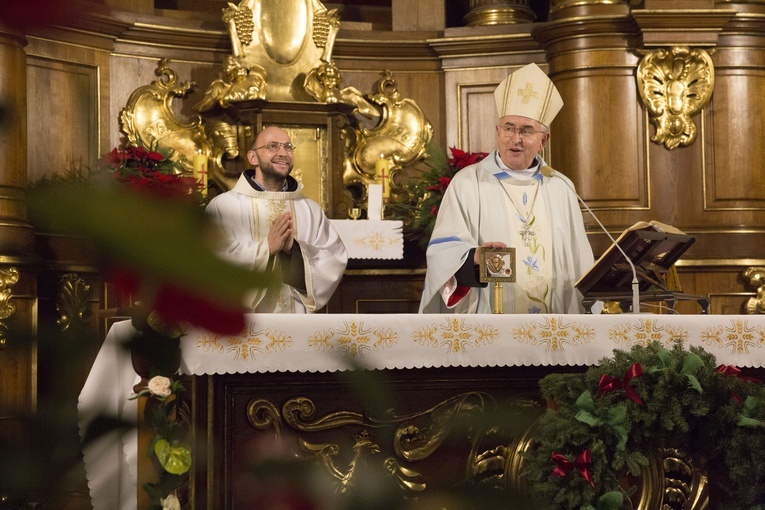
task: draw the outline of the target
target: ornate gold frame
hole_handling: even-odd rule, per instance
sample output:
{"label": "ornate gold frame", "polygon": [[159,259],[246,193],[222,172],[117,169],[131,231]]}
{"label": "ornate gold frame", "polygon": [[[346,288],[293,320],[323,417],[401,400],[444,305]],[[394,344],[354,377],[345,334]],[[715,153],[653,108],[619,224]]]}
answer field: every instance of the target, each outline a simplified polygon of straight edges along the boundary
{"label": "ornate gold frame", "polygon": [[637,68],[637,85],[643,103],[649,112],[651,121],[656,127],[656,134],[650,139],[670,150],[682,145],[690,145],[696,139],[697,129],[690,117],[697,113],[709,102],[714,86],[714,67],[709,53],[703,49],[692,49],[680,46],[668,49],[646,50],[640,52],[643,56]]}

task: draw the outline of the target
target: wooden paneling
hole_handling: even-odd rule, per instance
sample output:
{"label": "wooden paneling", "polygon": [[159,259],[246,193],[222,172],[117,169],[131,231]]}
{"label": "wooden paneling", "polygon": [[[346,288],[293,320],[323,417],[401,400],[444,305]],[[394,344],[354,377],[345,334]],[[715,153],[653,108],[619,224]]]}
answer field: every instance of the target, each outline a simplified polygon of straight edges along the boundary
{"label": "wooden paneling", "polygon": [[345,274],[338,288],[324,311],[328,313],[417,313],[424,283],[424,269],[348,269]]}
{"label": "wooden paneling", "polygon": [[[60,61],[30,57],[27,63],[28,100],[27,119],[29,128],[28,137],[28,179],[33,182],[44,176],[62,172],[67,169],[89,166],[98,157],[99,139],[99,104],[98,71],[96,67]],[[63,129],[52,129],[53,125]]]}
{"label": "wooden paneling", "polygon": [[446,16],[445,0],[420,0],[413,2],[410,0],[392,0],[392,30],[397,31],[438,30],[443,30],[445,26]]}
{"label": "wooden paneling", "polygon": [[765,213],[765,172],[751,170],[761,168],[765,157],[765,126],[761,121],[765,113],[765,98],[762,93],[765,88],[765,67],[758,69],[718,69],[716,76],[715,89],[710,110],[709,138],[712,142],[708,158],[710,163],[704,167],[704,206],[706,211],[748,209],[755,209]]}

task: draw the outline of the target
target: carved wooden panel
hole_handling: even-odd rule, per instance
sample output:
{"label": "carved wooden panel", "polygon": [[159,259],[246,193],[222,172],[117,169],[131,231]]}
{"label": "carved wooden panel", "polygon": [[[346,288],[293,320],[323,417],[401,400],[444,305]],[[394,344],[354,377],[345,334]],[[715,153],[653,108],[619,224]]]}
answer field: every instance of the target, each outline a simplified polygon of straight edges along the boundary
{"label": "carved wooden panel", "polygon": [[[412,497],[422,498],[461,486],[518,490],[518,469],[523,462],[518,453],[525,445],[527,428],[545,408],[538,394],[537,379],[545,370],[520,366],[514,369],[430,369],[379,371],[373,373],[279,374],[251,374],[193,377],[194,434],[214,448],[196,458],[191,494],[194,504],[201,508],[251,508],[277,493],[284,483],[297,495],[310,490],[301,476],[278,476],[262,483],[268,473],[255,471],[265,459],[293,459],[292,474],[298,474],[301,463],[315,468],[316,483],[327,486],[337,497],[374,477]],[[518,418],[490,427],[488,420],[497,413]]]}

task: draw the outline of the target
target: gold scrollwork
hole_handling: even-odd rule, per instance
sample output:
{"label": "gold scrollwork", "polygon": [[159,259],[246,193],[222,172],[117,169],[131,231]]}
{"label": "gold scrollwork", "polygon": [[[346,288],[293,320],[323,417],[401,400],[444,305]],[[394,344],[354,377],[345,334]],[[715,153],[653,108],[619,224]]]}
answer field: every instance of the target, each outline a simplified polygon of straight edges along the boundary
{"label": "gold scrollwork", "polygon": [[257,429],[264,430],[273,427],[275,432],[276,439],[281,441],[281,431],[282,419],[278,407],[273,403],[267,400],[261,399],[256,399],[248,403],[247,410],[247,418],[251,425]]}
{"label": "gold scrollwork", "polygon": [[743,278],[748,282],[750,286],[756,290],[756,296],[748,299],[745,305],[746,314],[765,314],[765,267],[748,267],[743,273]]}
{"label": "gold scrollwork", "polygon": [[690,144],[696,139],[697,129],[690,117],[700,111],[710,99],[714,86],[714,67],[709,53],[703,49],[690,49],[686,47],[672,47],[674,48],[640,51],[643,56],[638,66],[637,73],[638,89],[643,102],[650,114],[651,121],[656,127],[656,134],[650,139],[670,150],[681,145],[685,146]]}
{"label": "gold scrollwork", "polygon": [[[0,321],[8,319],[15,313],[16,309],[15,304],[11,302],[12,294],[12,289],[19,280],[19,271],[12,266],[7,269],[0,269]],[[4,322],[0,322],[0,351],[7,346],[7,341],[8,325]]]}
{"label": "gold scrollwork", "polygon": [[316,409],[315,404],[310,399],[303,397],[298,397],[288,400],[282,407],[282,414],[285,421],[289,426],[296,430],[304,432],[313,432],[348,425],[359,425],[364,423],[364,417],[361,413],[349,411],[340,411],[326,415],[314,421],[308,421],[314,416]]}
{"label": "gold scrollwork", "polygon": [[707,477],[691,458],[681,450],[673,448],[665,448],[660,450],[657,459],[642,471],[638,494],[633,498],[638,501],[634,508],[638,510],[651,510],[655,508],[678,508],[698,510],[709,508],[709,494]]}
{"label": "gold scrollwork", "polygon": [[346,151],[343,178],[344,185],[349,188],[361,186],[365,191],[367,185],[375,180],[375,162],[379,159],[386,159],[392,163],[390,170],[391,192],[395,195],[405,192],[398,176],[406,165],[410,165],[427,157],[426,147],[432,137],[433,130],[419,106],[411,99],[402,97],[397,88],[392,71],[386,70],[381,78],[373,86],[374,92],[369,98],[371,102],[382,107],[381,119],[378,125],[372,128],[347,129],[343,134],[346,145]]}
{"label": "gold scrollwork", "polygon": [[91,286],[76,273],[67,273],[61,279],[56,300],[56,309],[59,315],[57,322],[61,332],[65,332],[76,324],[84,325],[90,313],[89,302],[91,295]]}
{"label": "gold scrollwork", "polygon": [[501,490],[505,489],[514,494],[528,494],[528,488],[521,473],[525,464],[525,452],[531,447],[539,418],[544,412],[545,408],[540,402],[528,399],[514,399],[511,405],[502,410],[502,421],[509,420],[510,425],[505,424],[480,431],[473,444],[468,467],[470,480],[477,485],[492,487]]}
{"label": "gold scrollwork", "polygon": [[120,114],[120,126],[131,145],[147,145],[157,144],[170,152],[170,157],[182,165],[184,173],[193,174],[193,155],[200,153],[210,158],[209,178],[220,183],[226,183],[230,180],[225,174],[222,162],[223,157],[234,158],[239,154],[236,129],[231,125],[219,120],[206,122],[198,115],[193,116],[187,124],[177,118],[172,107],[173,98],[184,98],[193,86],[193,82],[178,82],[176,73],[170,68],[168,59],[160,59],[155,74],[161,78],[134,90]]}
{"label": "gold scrollwork", "polygon": [[[372,437],[367,430],[363,430],[354,436],[354,443],[352,450],[352,457],[345,470],[338,467],[338,463],[336,459],[340,452],[340,448],[337,444],[325,443],[316,444],[300,439],[300,445],[302,449],[314,455],[329,474],[337,480],[336,490],[340,493],[347,493],[356,486],[357,479],[361,476],[359,466],[373,466],[378,465],[375,461],[381,450],[378,444],[372,441]],[[381,464],[381,473],[394,478],[402,489],[417,492],[425,490],[426,484],[420,481],[421,473],[401,465],[395,457],[386,457]]]}

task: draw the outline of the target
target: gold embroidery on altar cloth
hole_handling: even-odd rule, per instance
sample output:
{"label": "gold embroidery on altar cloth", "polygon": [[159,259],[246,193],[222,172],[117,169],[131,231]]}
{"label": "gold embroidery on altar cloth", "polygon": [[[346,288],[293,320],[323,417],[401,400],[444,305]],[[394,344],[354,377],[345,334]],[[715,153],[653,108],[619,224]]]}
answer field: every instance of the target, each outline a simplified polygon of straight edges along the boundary
{"label": "gold embroidery on altar cloth", "polygon": [[383,235],[377,230],[373,234],[365,236],[358,236],[353,238],[353,243],[358,246],[371,249],[374,251],[380,251],[385,247],[397,244],[398,239],[394,237],[387,237]]}
{"label": "gold embroidery on altar cloth", "polygon": [[342,329],[336,330],[332,328],[314,332],[308,339],[308,345],[314,349],[330,352],[340,352],[347,358],[363,358],[365,350],[381,350],[393,347],[398,341],[398,333],[391,328],[376,327],[372,328],[366,328],[363,322],[352,321],[343,323]]}
{"label": "gold embroidery on altar cloth", "polygon": [[608,336],[613,341],[618,344],[625,344],[625,346],[640,345],[645,346],[654,341],[659,342],[669,347],[673,343],[678,340],[684,342],[688,341],[689,337],[688,331],[680,327],[668,325],[659,325],[658,321],[651,319],[639,319],[637,326],[627,323],[619,324],[609,329]]}
{"label": "gold embroidery on altar cloth", "polygon": [[258,330],[251,326],[238,336],[224,336],[213,334],[204,334],[196,339],[195,347],[205,352],[216,354],[226,355],[234,360],[251,361],[256,360],[256,355],[267,354],[279,351],[285,351],[292,347],[293,339],[284,331],[270,329]]}
{"label": "gold embroidery on altar cloth", "polygon": [[760,326],[754,327],[749,326],[748,320],[731,320],[728,327],[718,326],[710,327],[702,332],[702,341],[709,346],[721,348],[729,348],[731,353],[738,354],[749,354],[751,348],[760,349],[765,347],[765,328]]}
{"label": "gold embroidery on altar cloth", "polygon": [[446,347],[447,352],[466,352],[468,347],[479,347],[493,343],[499,336],[499,330],[491,325],[469,323],[467,319],[445,318],[441,325],[434,323],[430,325],[419,327],[413,334],[415,342],[430,347]]}
{"label": "gold embroidery on altar cloth", "polygon": [[513,328],[513,337],[517,342],[533,345],[544,345],[546,352],[563,352],[565,344],[573,346],[588,343],[595,339],[595,330],[589,325],[575,321],[570,322],[558,317],[545,317],[540,320],[525,323]]}

